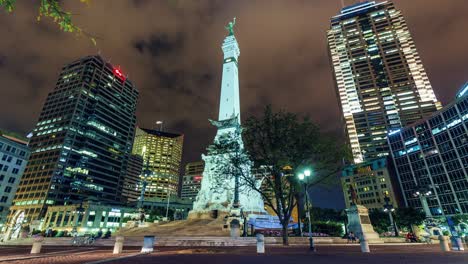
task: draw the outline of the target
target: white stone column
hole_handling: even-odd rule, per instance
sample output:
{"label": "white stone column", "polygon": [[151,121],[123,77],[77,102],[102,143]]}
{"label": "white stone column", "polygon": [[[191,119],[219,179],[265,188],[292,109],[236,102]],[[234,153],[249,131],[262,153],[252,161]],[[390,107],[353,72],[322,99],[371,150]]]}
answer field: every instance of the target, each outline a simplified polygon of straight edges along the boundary
{"label": "white stone column", "polygon": [[121,254],[123,250],[124,237],[122,236],[117,236],[116,239],[114,247],[113,254]]}

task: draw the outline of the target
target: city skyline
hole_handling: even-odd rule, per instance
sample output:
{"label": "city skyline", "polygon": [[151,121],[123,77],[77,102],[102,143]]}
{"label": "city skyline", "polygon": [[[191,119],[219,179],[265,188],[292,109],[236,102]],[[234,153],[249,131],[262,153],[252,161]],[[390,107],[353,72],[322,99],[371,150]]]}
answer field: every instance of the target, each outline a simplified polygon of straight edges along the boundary
{"label": "city skyline", "polygon": [[51,0],[32,1],[0,0],[0,76],[1,80],[0,119],[0,261],[59,263],[151,263],[158,262],[189,263],[214,262],[271,263],[360,263],[466,263],[468,240],[468,69],[467,0],[230,0],[85,0],[73,1]]}
{"label": "city skyline", "polygon": [[[145,127],[156,127],[156,120],[164,120],[164,130],[185,133],[186,141],[183,163],[199,159],[215,132],[206,119],[216,117],[219,83],[221,76],[219,66],[221,51],[214,40],[222,38],[224,31],[222,26],[234,16],[238,17],[239,44],[244,52],[240,87],[242,100],[241,109],[243,118],[259,112],[264,104],[271,103],[275,107],[309,115],[328,132],[341,134],[340,117],[326,48],[326,31],[329,26],[329,19],[342,8],[339,0],[308,3],[291,2],[287,7],[278,1],[267,7],[261,6],[265,11],[257,17],[253,15],[261,4],[242,2],[220,4],[204,2],[197,6],[187,3],[171,4],[137,1],[131,6],[124,6],[120,3],[113,6],[113,14],[127,10],[129,18],[142,10],[141,17],[148,15],[143,9],[156,10],[152,5],[159,4],[162,11],[167,13],[164,19],[154,15],[147,28],[130,32],[138,26],[122,29],[129,37],[116,31],[125,25],[120,21],[109,19],[115,27],[92,24],[93,19],[102,14],[105,3],[93,2],[89,7],[67,3],[64,8],[81,14],[75,18],[76,24],[98,36],[96,48],[85,37],[77,38],[70,34],[63,34],[50,22],[31,23],[35,16],[27,17],[34,8],[18,2],[18,12],[11,16],[1,14],[0,21],[8,26],[10,32],[23,32],[19,34],[10,34],[11,38],[0,45],[6,51],[15,43],[16,56],[0,54],[0,75],[5,79],[6,95],[0,102],[1,121],[0,128],[26,133],[32,130],[47,93],[53,85],[61,65],[86,55],[99,53],[116,65],[120,65],[124,73],[129,75],[142,94],[137,113],[138,125]],[[452,1],[428,5],[423,1],[394,1],[405,17],[437,97],[445,104],[451,101],[457,87],[464,83],[467,72],[461,67],[467,56],[462,51],[468,39],[461,33],[466,18],[461,13],[463,1]],[[27,36],[26,25],[31,28],[29,36],[37,37],[34,46],[27,42],[20,43],[23,36]],[[438,23],[425,23],[428,15],[438,19]],[[438,50],[450,44],[450,48],[439,54],[430,50]],[[294,18],[288,18],[286,14],[296,14]],[[286,7],[292,12],[280,12]],[[434,33],[441,37],[433,40]],[[25,112],[23,105],[30,105]],[[18,112],[14,118],[10,112]],[[68,45],[57,45],[60,41]],[[60,50],[61,46],[71,47]],[[281,89],[287,84],[289,89]],[[311,24],[309,17],[314,17]],[[319,111],[325,108],[329,111]]]}

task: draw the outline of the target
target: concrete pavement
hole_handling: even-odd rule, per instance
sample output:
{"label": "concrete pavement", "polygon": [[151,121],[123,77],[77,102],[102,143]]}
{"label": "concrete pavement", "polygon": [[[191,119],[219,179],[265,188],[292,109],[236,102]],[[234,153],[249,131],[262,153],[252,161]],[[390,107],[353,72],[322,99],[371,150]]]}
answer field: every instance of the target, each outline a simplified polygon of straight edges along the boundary
{"label": "concrete pavement", "polygon": [[262,255],[257,254],[254,247],[205,247],[197,248],[163,247],[155,248],[155,252],[150,254],[140,254],[141,247],[124,247],[124,253],[119,255],[112,255],[112,247],[86,247],[44,246],[44,254],[34,255],[29,255],[30,247],[18,246],[0,247],[0,262],[29,264],[38,263],[57,263],[64,264],[93,263],[129,263],[133,264],[144,263],[162,263],[166,264],[187,263],[198,263],[209,264],[213,263],[234,264],[266,263],[270,264],[309,263],[343,263],[350,264],[355,263],[364,264],[368,263],[389,264],[405,263],[414,264],[448,263],[452,264],[468,264],[468,252],[458,252],[442,253],[438,245],[413,245],[409,246],[395,245],[371,245],[371,254],[361,254],[359,245],[318,245],[316,253],[310,253],[307,247],[299,246],[284,247],[280,246],[271,246],[266,248],[266,254]]}

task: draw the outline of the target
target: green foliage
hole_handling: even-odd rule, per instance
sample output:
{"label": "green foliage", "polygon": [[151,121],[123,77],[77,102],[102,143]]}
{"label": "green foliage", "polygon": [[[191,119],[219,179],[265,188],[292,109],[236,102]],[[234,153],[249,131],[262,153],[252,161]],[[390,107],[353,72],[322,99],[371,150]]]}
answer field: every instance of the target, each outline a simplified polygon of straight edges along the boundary
{"label": "green foliage", "polygon": [[[53,20],[59,27],[61,31],[68,32],[72,32],[78,35],[84,35],[88,36],[94,45],[96,45],[96,39],[89,34],[85,32],[77,26],[72,22],[72,13],[63,10],[59,3],[59,0],[40,0],[39,13],[37,17],[37,21],[40,21],[42,17],[47,17]],[[3,6],[6,11],[10,13],[14,11],[16,0],[0,0],[0,6]],[[89,4],[90,0],[79,0],[83,3]]]}
{"label": "green foliage", "polygon": [[345,214],[341,211],[336,211],[338,210],[328,208],[312,207],[310,211],[311,211],[311,218],[315,221],[322,221],[329,222],[327,221],[343,223],[345,222],[347,218]]}
{"label": "green foliage", "polygon": [[384,211],[373,209],[375,210],[369,210],[369,217],[373,226],[375,231],[380,234],[384,233],[388,231],[388,227],[391,225],[388,213],[382,212]]}
{"label": "green foliage", "polygon": [[[315,233],[323,233],[333,237],[340,237],[344,235],[343,232],[342,225],[338,223],[334,222],[314,221],[312,221],[312,231]],[[305,225],[306,227],[305,231],[306,229],[307,231],[307,225]]]}
{"label": "green foliage", "polygon": [[0,6],[4,6],[4,7],[6,11],[11,13],[13,11],[15,4],[16,0],[0,0]]}
{"label": "green foliage", "polygon": [[452,219],[455,225],[457,225],[463,223],[468,224],[468,214],[460,214],[452,216]]}
{"label": "green foliage", "polygon": [[[155,208],[148,213],[149,217],[147,220],[147,221],[152,222],[156,220],[160,220],[164,217],[166,216],[166,208],[158,207]],[[169,207],[168,214],[168,219],[170,220],[174,220],[174,210],[170,208]]]}
{"label": "green foliage", "polygon": [[30,233],[33,235],[40,234],[44,233],[44,231],[38,230],[34,230]]}
{"label": "green foliage", "polygon": [[247,151],[254,164],[254,168],[265,170],[265,174],[272,177],[264,177],[264,183],[265,191],[273,195],[264,196],[265,203],[274,209],[280,218],[285,220],[289,219],[292,208],[295,206],[293,197],[301,190],[296,174],[306,168],[312,169],[312,176],[307,178],[307,190],[311,185],[327,183],[327,180],[338,181],[336,176],[340,168],[340,163],[347,154],[345,144],[341,144],[335,139],[321,132],[318,126],[311,122],[309,118],[290,113],[284,111],[274,112],[271,106],[266,106],[262,117],[249,117],[244,126],[245,130],[243,134]]}
{"label": "green foliage", "polygon": [[396,214],[395,220],[398,226],[407,228],[407,229],[411,230],[411,226],[414,225],[421,225],[426,217],[425,216],[424,212],[421,211],[411,207],[401,207],[396,209],[396,211],[395,216]]}

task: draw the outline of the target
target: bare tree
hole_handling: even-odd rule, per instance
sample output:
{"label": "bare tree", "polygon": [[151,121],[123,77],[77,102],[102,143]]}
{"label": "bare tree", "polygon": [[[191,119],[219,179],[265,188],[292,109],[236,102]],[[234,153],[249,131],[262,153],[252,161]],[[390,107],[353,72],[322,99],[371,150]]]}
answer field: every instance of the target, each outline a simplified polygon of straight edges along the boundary
{"label": "bare tree", "polygon": [[[220,160],[214,168],[218,175],[224,176],[217,179],[235,178],[235,193],[239,194],[239,188],[245,188],[260,193],[266,205],[270,207],[276,214],[282,226],[283,244],[288,246],[288,227],[290,223],[292,211],[297,203],[296,195],[301,192],[300,183],[295,174],[307,167],[314,172],[306,184],[306,189],[318,184],[327,184],[337,180],[336,176],[339,171],[342,159],[349,155],[346,145],[327,135],[321,133],[319,128],[307,118],[300,119],[296,114],[281,111],[274,113],[268,105],[261,117],[252,116],[247,120],[242,133],[246,148],[239,139],[240,128],[231,133],[227,133],[219,140],[209,147],[209,152],[219,154]],[[255,169],[262,178],[254,177],[250,171],[246,173],[249,168]]]}

